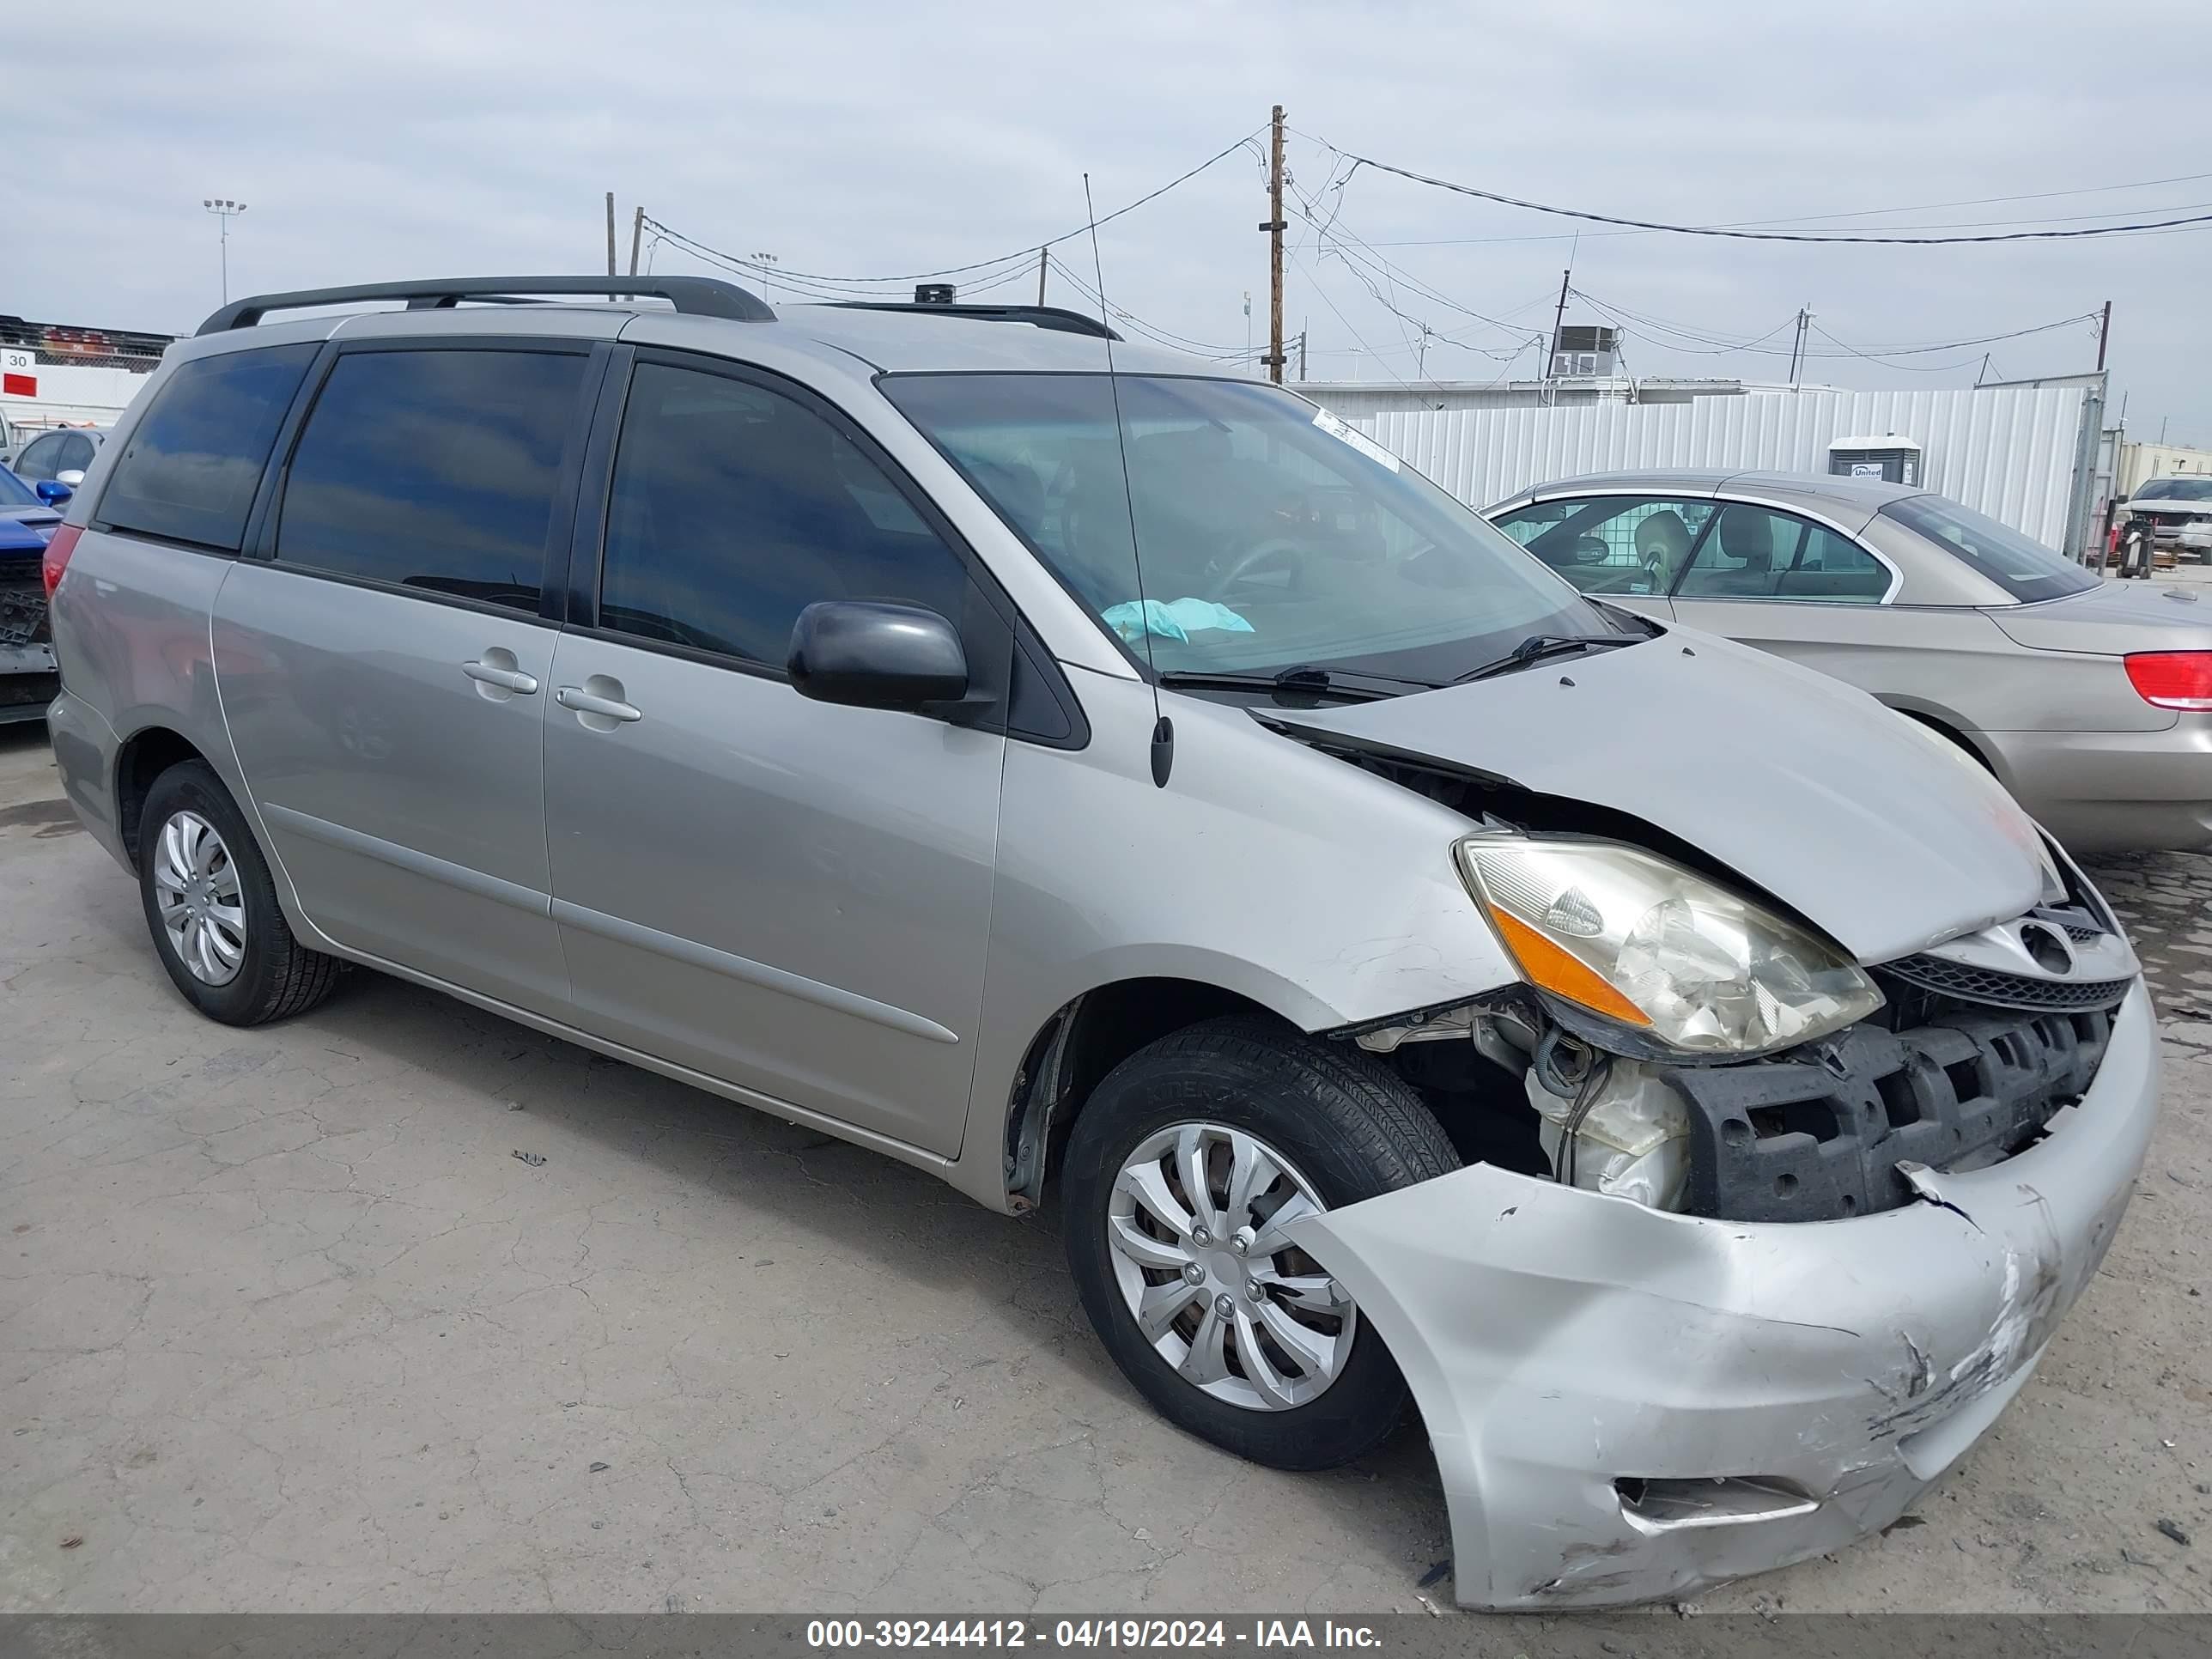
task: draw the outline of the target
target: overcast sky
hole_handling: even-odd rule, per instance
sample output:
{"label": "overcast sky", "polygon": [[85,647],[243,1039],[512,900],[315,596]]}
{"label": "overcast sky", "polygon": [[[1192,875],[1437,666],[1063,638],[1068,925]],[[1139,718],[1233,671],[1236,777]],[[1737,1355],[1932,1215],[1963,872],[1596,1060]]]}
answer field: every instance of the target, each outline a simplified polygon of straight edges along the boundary
{"label": "overcast sky", "polygon": [[[1578,290],[1569,322],[1628,319],[1627,365],[1638,374],[1784,379],[1797,307],[1816,313],[1809,378],[1850,386],[1971,385],[1988,351],[1991,379],[2089,369],[2093,325],[1878,362],[1841,352],[2001,335],[2114,304],[2110,365],[2132,436],[2212,443],[2212,228],[2082,241],[1939,248],[1791,246],[1583,228],[1358,170],[1328,145],[1516,196],[1628,216],[1711,225],[1917,208],[1788,228],[2051,228],[2212,211],[2204,65],[2212,60],[2212,8],[2201,0],[2139,0],[2123,11],[2048,0],[1814,7],[1760,0],[1547,0],[1540,5],[1119,4],[750,4],[476,0],[329,9],[240,0],[107,0],[72,17],[50,62],[11,64],[16,215],[0,307],[40,321],[185,331],[219,301],[215,194],[246,202],[229,244],[232,293],[420,275],[600,269],[605,259],[604,191],[617,191],[624,260],[634,206],[706,246],[827,276],[897,276],[993,258],[1082,224],[1085,170],[1103,216],[1288,112],[1294,187],[1336,217],[1325,235],[1293,209],[1286,326],[1309,331],[1313,378],[1527,376],[1570,256]],[[1265,198],[1257,152],[1238,152],[1100,234],[1108,295],[1152,326],[1230,352],[1266,337]],[[648,249],[657,270],[708,268],[664,241]],[[1759,352],[1719,355],[1706,346],[1764,337]],[[1056,250],[1088,281],[1088,246]],[[1033,275],[992,297],[1034,297]],[[1083,302],[1056,270],[1049,297]]]}

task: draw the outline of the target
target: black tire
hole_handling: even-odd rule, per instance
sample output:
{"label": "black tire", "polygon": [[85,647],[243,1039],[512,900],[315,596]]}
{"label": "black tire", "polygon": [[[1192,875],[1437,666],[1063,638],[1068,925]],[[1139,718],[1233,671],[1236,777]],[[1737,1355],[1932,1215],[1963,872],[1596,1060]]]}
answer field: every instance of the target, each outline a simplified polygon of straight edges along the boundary
{"label": "black tire", "polygon": [[[148,793],[140,814],[138,842],[142,904],[157,954],[177,990],[203,1014],[225,1024],[250,1027],[301,1012],[322,1002],[334,988],[345,966],[337,957],[307,949],[299,942],[281,910],[267,864],[245,819],[222,781],[204,762],[192,761],[176,763],[159,775]],[[195,812],[216,830],[236,871],[244,915],[245,958],[234,979],[220,986],[204,983],[186,967],[169,939],[157,908],[154,873],[160,836],[171,817],[182,809]]]}
{"label": "black tire", "polygon": [[1114,1360],[1161,1414],[1184,1429],[1253,1462],[1294,1471],[1332,1468],[1375,1450],[1404,1420],[1409,1397],[1400,1371],[1370,1322],[1360,1321],[1342,1370],[1318,1397],[1288,1408],[1255,1411],[1211,1396],[1179,1375],[1143,1335],[1116,1281],[1108,1229],[1113,1186],[1123,1164],[1148,1134],[1177,1122],[1206,1121],[1257,1135],[1296,1164],[1326,1206],[1334,1208],[1449,1173],[1462,1164],[1443,1129],[1408,1085],[1376,1061],[1252,1016],[1234,1016],[1199,1023],[1139,1049],[1099,1083],[1074,1121],[1061,1175],[1065,1249],[1085,1311]]}

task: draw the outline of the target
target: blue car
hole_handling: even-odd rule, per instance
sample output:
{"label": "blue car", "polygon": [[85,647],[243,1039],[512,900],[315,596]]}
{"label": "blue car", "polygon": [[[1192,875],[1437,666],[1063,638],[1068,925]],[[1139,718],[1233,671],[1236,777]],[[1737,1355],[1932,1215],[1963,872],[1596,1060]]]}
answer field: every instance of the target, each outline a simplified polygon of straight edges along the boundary
{"label": "blue car", "polygon": [[0,725],[41,719],[59,687],[48,628],[47,606],[40,566],[46,544],[63,520],[61,509],[71,493],[67,486],[49,481],[35,488],[0,467]]}

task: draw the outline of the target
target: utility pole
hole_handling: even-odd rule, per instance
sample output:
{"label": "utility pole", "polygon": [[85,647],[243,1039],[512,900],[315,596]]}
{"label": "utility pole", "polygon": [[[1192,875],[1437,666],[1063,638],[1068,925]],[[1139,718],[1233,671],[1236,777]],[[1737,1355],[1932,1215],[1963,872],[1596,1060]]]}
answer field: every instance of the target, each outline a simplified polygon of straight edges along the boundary
{"label": "utility pole", "polygon": [[1797,314],[1790,369],[1789,383],[1793,391],[1798,386],[1807,336],[1812,315],[1808,307],[1802,307]]}
{"label": "utility pole", "polygon": [[1041,307],[1045,304],[1048,252],[1048,248],[1041,247],[1039,251],[1039,258],[1037,278],[1037,305]]}
{"label": "utility pole", "polygon": [[228,219],[246,211],[246,204],[228,198],[204,198],[204,209],[218,216],[222,277],[222,295],[224,304],[228,301],[227,235]]}
{"label": "utility pole", "polygon": [[[611,278],[617,275],[616,212],[614,193],[611,191],[605,193],[606,270]],[[617,297],[611,290],[609,297],[611,301]]]}
{"label": "utility pole", "polygon": [[1297,379],[1302,383],[1307,379],[1307,331],[1303,326],[1297,338]]}
{"label": "utility pole", "polygon": [[[1554,330],[1551,339],[1550,352],[1545,365],[1545,379],[1548,392],[1555,378],[1555,371],[1559,349],[1559,339],[1563,326],[1565,307],[1567,301],[1571,276],[1571,267],[1563,271],[1561,289],[1556,310]],[[1547,395],[1547,403],[1553,401],[1553,395]]]}
{"label": "utility pole", "polygon": [[2106,349],[2112,303],[2108,300],[2102,306],[2100,326],[2096,369],[2101,374],[2106,368]]}
{"label": "utility pole", "polygon": [[635,211],[628,273],[634,278],[638,273],[644,211],[641,204]]}
{"label": "utility pole", "polygon": [[1287,226],[1283,213],[1285,111],[1279,104],[1272,108],[1269,180],[1270,218],[1258,228],[1268,234],[1270,240],[1270,323],[1268,355],[1265,359],[1271,382],[1280,385],[1285,362],[1283,330],[1284,266],[1283,234]]}

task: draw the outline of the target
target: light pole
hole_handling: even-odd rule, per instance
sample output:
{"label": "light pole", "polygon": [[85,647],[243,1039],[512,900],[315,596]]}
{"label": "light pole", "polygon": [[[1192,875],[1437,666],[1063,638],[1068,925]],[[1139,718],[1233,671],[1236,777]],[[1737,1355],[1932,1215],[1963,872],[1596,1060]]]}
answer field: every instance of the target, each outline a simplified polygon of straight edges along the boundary
{"label": "light pole", "polygon": [[246,204],[229,198],[204,198],[204,208],[219,217],[219,241],[221,248],[222,301],[227,304],[228,294],[227,240],[228,220],[246,211]]}
{"label": "light pole", "polygon": [[[779,257],[775,253],[769,252],[757,252],[750,256],[751,260],[757,266],[773,267],[780,264]],[[770,287],[767,271],[763,270],[760,274],[763,288]]]}

